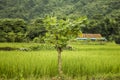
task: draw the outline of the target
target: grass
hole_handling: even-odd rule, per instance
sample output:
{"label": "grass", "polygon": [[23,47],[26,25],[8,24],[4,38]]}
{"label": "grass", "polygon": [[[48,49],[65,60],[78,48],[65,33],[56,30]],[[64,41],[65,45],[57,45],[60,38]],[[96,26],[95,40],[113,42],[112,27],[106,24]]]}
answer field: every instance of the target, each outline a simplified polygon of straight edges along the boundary
{"label": "grass", "polygon": [[[63,51],[62,56],[62,66],[64,74],[68,78],[65,80],[86,80],[86,77],[95,78],[98,80],[97,78],[109,78],[104,80],[117,80],[118,77],[120,80],[120,61],[119,63],[120,57],[120,46],[112,43],[103,45],[81,45],[77,43],[72,43],[73,49],[72,51],[67,50]],[[37,80],[35,79],[42,80],[50,80],[50,79],[55,77],[58,75],[57,66],[57,52],[51,48],[51,50],[45,50],[45,47],[42,51],[42,49],[38,51],[0,51],[0,77],[8,80],[9,79],[19,79],[26,78],[26,80],[30,78],[32,79],[30,80]],[[41,44],[31,43],[0,43],[0,47],[4,46],[4,47],[8,46],[13,47],[27,47],[40,45]],[[115,76],[115,79],[113,78],[112,78],[109,77],[114,76]],[[116,79],[116,75],[117,77]]]}

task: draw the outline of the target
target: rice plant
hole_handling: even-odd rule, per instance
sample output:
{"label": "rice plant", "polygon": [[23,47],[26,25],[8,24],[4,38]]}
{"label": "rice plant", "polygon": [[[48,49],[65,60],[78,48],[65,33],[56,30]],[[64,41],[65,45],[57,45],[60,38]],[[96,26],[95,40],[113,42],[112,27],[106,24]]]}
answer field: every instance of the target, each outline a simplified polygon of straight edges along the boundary
{"label": "rice plant", "polygon": [[[69,51],[67,50],[63,52],[62,57],[62,67],[64,75],[68,77],[68,78],[71,77],[77,80],[79,80],[75,78],[77,77],[82,79],[84,77],[85,80],[86,76],[91,76],[89,77],[95,76],[95,77],[100,75],[104,76],[105,75],[115,75],[120,76],[120,61],[119,63],[120,57],[120,46],[118,45],[83,45],[81,46],[77,44],[72,46],[76,49]],[[38,51],[0,51],[0,78],[9,79],[16,79],[29,78],[33,78],[37,79],[41,78],[45,78],[44,80],[50,80],[46,78],[51,78],[58,76],[57,65],[57,54],[55,50],[45,50],[45,48],[42,49]],[[28,47],[32,45],[27,45]],[[22,46],[22,43],[21,44]],[[35,45],[36,47],[36,44]]]}

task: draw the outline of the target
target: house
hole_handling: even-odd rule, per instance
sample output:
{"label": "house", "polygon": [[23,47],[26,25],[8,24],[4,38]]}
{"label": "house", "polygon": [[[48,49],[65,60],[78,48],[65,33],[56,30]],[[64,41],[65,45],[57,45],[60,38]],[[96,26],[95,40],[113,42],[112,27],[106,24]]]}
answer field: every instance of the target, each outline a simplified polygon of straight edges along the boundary
{"label": "house", "polygon": [[106,38],[102,37],[102,35],[100,34],[92,34],[85,33],[78,35],[77,41],[78,40],[87,40],[96,41],[97,40],[102,41],[106,41]]}

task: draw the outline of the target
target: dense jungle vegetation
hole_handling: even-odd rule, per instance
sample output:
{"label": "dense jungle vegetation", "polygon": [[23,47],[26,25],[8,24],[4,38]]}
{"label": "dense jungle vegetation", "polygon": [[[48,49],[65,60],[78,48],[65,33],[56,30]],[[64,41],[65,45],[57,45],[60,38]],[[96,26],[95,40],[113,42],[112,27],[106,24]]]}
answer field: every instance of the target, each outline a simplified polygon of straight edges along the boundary
{"label": "dense jungle vegetation", "polygon": [[[43,36],[46,31],[45,28],[45,26],[42,26],[41,19],[42,18],[43,18],[46,16],[55,16],[58,18],[69,18],[74,20],[75,19],[82,16],[86,16],[88,18],[88,22],[85,26],[81,27],[81,31],[84,33],[98,33],[102,34],[102,36],[107,38],[108,41],[112,41],[114,40],[117,42],[115,43],[120,43],[119,41],[120,37],[120,0],[11,0],[0,0],[0,41],[3,42],[22,42],[34,40],[35,41],[39,39],[40,38],[41,40]],[[40,40],[38,41],[42,42],[44,41]]]}

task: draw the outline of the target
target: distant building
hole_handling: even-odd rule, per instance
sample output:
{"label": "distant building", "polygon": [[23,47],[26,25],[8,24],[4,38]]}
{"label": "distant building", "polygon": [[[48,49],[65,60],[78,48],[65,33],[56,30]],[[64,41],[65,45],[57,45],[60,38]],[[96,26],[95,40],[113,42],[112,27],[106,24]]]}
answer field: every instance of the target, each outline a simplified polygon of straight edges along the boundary
{"label": "distant building", "polygon": [[106,38],[102,37],[101,34],[92,34],[85,33],[78,35],[77,41],[78,40],[90,40],[94,41],[98,40],[102,41],[106,41]]}

